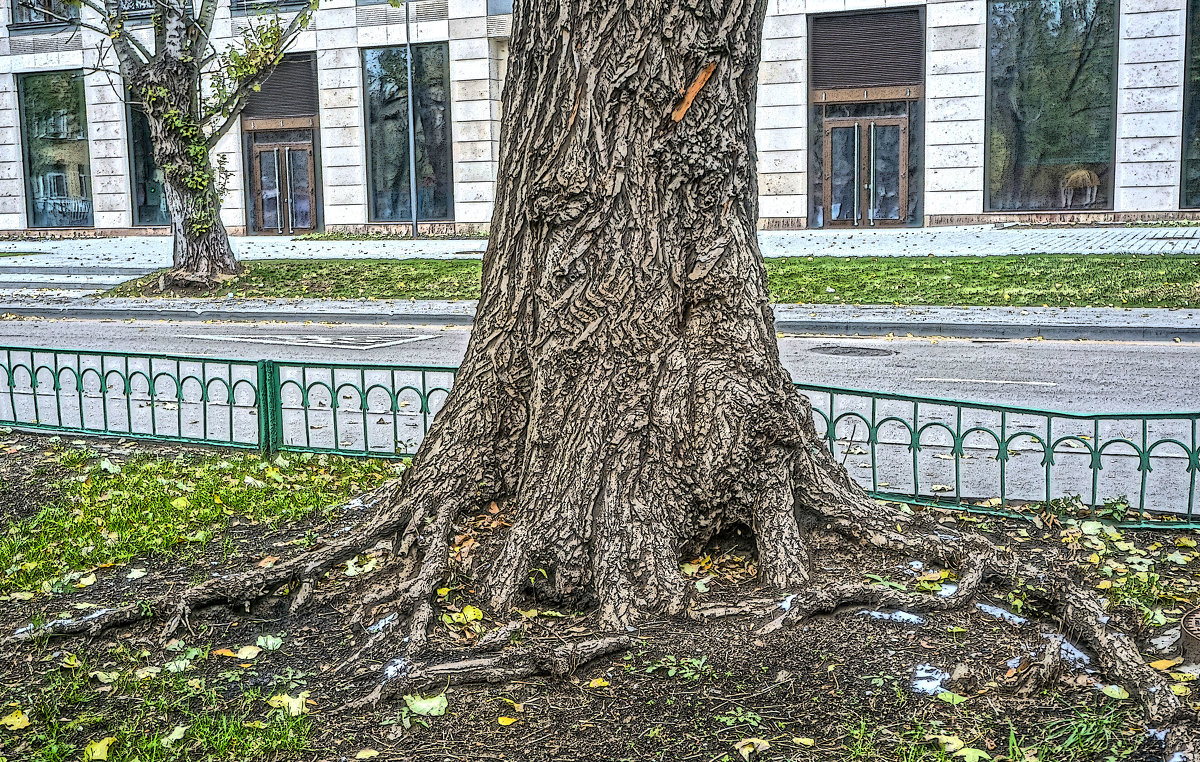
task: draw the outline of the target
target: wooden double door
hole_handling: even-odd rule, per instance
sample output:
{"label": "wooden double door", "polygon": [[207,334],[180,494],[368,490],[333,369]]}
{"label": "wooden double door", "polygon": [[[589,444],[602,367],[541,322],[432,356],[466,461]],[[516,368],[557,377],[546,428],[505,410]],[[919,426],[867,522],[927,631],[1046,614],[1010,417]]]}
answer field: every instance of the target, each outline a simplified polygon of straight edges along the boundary
{"label": "wooden double door", "polygon": [[255,233],[289,235],[316,232],[318,224],[315,151],[312,129],[292,129],[288,130],[261,130],[253,133],[251,139],[251,191]]}
{"label": "wooden double door", "polygon": [[908,116],[888,117],[826,117],[823,122],[823,216],[827,225],[839,227],[894,226],[908,224],[908,157]]}

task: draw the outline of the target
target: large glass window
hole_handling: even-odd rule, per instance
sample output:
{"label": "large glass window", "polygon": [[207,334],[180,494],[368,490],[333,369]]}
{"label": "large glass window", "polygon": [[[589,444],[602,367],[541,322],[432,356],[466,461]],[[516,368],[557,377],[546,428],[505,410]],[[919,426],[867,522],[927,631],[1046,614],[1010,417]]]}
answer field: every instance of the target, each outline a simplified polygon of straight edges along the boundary
{"label": "large glass window", "polygon": [[1200,0],[1191,0],[1187,18],[1188,41],[1187,46],[1187,60],[1185,76],[1185,116],[1184,123],[1183,190],[1182,206],[1190,208],[1200,208]]}
{"label": "large glass window", "polygon": [[82,71],[63,71],[40,74],[20,75],[19,92],[29,206],[29,223],[31,227],[56,227],[91,226],[93,222],[90,174],[90,161]]}
{"label": "large glass window", "polygon": [[[444,221],[453,219],[453,199],[448,45],[444,43],[413,45],[413,116],[409,115],[407,52],[405,47],[371,49],[363,51],[366,91],[370,213],[372,221],[408,221],[412,219],[411,194],[415,182],[418,220]],[[410,130],[415,142],[415,178],[410,177],[409,138]]]}
{"label": "large glass window", "polygon": [[1112,208],[1115,137],[1115,95],[1117,0],[989,0],[986,125],[986,208],[990,211],[1027,210],[1087,210]]}
{"label": "large glass window", "polygon": [[64,23],[79,18],[79,2],[72,3],[67,0],[13,0],[13,20],[16,25],[57,24]]}
{"label": "large glass window", "polygon": [[170,224],[170,216],[163,188],[163,173],[154,160],[149,124],[144,112],[139,105],[131,103],[129,109],[129,132],[131,147],[131,173],[133,184],[133,222],[139,226],[161,226]]}

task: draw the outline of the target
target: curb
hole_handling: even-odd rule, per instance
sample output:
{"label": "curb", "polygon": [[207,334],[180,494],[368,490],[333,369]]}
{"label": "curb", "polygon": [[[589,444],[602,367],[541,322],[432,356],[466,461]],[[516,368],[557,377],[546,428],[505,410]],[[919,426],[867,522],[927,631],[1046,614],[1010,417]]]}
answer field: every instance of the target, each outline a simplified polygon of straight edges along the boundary
{"label": "curb", "polygon": [[[846,319],[838,316],[805,318],[786,316],[776,320],[776,330],[785,333],[849,336],[901,336],[988,339],[1023,339],[1170,342],[1200,343],[1200,326],[1137,324],[1098,324],[1074,321],[1000,321],[924,319],[899,314],[894,318],[869,317],[861,319]],[[0,302],[0,314],[47,319],[217,321],[227,322],[306,322],[351,324],[468,325],[473,324],[474,304],[464,304],[461,311],[383,310],[371,313],[347,310],[244,308],[217,306],[210,308],[150,308],[73,305],[5,305]]]}
{"label": "curb", "polygon": [[917,337],[941,337],[983,339],[1040,339],[1063,341],[1087,340],[1094,341],[1128,341],[1200,343],[1200,328],[1160,326],[1120,325],[1103,326],[1099,325],[972,323],[957,323],[918,321],[907,321],[902,318],[894,321],[795,320],[776,320],[777,331],[792,333],[817,334],[825,333],[843,336],[881,336],[910,334]]}

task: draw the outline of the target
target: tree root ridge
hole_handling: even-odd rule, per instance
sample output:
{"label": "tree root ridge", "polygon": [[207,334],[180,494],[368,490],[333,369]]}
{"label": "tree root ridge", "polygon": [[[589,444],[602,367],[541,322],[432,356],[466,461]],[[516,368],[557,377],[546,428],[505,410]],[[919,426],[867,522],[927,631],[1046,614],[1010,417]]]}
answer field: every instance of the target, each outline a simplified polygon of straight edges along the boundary
{"label": "tree root ridge", "polygon": [[612,636],[562,644],[556,647],[540,644],[506,651],[489,656],[490,647],[484,646],[465,658],[447,662],[434,660],[412,661],[403,656],[392,659],[383,668],[383,681],[357,705],[374,705],[391,697],[432,687],[472,683],[502,683],[538,675],[564,677],[599,658],[635,647],[641,642],[631,636]]}
{"label": "tree root ridge", "polygon": [[[911,556],[921,556],[960,569],[958,588],[948,596],[914,594],[884,586],[856,583],[801,588],[767,611],[760,600],[740,606],[718,606],[694,611],[701,616],[723,616],[740,612],[776,615],[759,629],[767,634],[819,614],[833,613],[849,606],[889,607],[915,613],[953,610],[970,604],[986,580],[1001,579],[1013,584],[1030,581],[1042,587],[1061,631],[1077,634],[1094,652],[1102,669],[1112,679],[1125,685],[1142,700],[1148,725],[1167,731],[1166,746],[1172,762],[1200,761],[1200,724],[1181,698],[1175,695],[1166,676],[1147,664],[1132,636],[1109,625],[1104,602],[1070,571],[1072,564],[1057,551],[1042,559],[1027,559],[1000,548],[982,535],[950,531],[923,515],[910,516],[868,499],[856,499],[853,490],[830,510],[810,505],[809,509],[827,527],[848,540]],[[1062,667],[1059,656],[1060,639],[1054,639],[1027,682],[1018,686],[1018,693],[1029,693],[1053,678]]]}

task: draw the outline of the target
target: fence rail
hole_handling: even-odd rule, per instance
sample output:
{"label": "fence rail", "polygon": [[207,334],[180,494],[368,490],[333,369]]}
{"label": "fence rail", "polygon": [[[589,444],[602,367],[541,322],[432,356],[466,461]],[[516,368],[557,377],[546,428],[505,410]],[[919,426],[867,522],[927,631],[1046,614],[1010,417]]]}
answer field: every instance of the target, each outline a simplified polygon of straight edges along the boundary
{"label": "fence rail", "polygon": [[[1038,512],[1050,502],[1067,500],[1110,515],[1129,526],[1200,528],[1195,486],[1200,468],[1200,413],[1080,414],[803,384],[796,384],[812,400],[817,427],[830,450],[859,482],[878,498],[1006,515]],[[90,435],[106,435],[279,451],[305,451],[381,457],[412,456],[449,393],[457,369],[446,367],[232,360],[131,353],[0,347],[0,425]]]}

